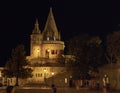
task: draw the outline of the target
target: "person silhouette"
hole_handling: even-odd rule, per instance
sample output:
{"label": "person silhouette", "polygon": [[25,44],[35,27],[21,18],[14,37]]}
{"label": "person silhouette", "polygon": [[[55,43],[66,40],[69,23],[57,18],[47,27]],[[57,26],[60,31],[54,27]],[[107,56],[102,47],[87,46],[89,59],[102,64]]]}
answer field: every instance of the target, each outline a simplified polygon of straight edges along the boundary
{"label": "person silhouette", "polygon": [[6,91],[8,93],[12,93],[13,89],[13,86],[7,86]]}
{"label": "person silhouette", "polygon": [[57,89],[55,85],[53,83],[51,87],[52,87],[52,93],[57,93]]}

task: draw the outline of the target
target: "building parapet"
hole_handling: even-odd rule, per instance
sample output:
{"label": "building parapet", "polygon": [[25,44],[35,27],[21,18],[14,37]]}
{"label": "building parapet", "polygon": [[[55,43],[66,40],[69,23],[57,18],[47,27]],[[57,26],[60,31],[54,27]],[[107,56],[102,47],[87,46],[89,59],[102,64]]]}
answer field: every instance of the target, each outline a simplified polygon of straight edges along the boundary
{"label": "building parapet", "polygon": [[43,44],[64,44],[64,42],[62,41],[52,41],[48,40],[50,41],[43,41]]}

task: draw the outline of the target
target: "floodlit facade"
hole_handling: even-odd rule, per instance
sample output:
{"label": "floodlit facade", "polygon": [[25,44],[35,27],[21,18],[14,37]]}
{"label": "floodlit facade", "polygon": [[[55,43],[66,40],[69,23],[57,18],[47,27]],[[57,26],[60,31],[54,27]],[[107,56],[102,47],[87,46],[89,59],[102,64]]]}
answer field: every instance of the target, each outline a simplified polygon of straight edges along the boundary
{"label": "floodlit facade", "polygon": [[[51,58],[49,59],[58,58],[61,56],[62,56],[64,49],[65,46],[63,41],[61,41],[61,38],[60,33],[57,28],[54,18],[52,11],[52,8],[50,8],[50,10],[45,26],[43,31],[41,33],[41,30],[39,28],[39,24],[37,19],[36,18],[35,26],[30,37],[30,55],[28,59],[30,59],[30,60],[32,59]],[[40,59],[39,61],[41,61]]]}
{"label": "floodlit facade", "polygon": [[45,80],[54,76],[61,72],[65,71],[65,67],[60,63],[64,63],[64,50],[65,46],[63,41],[61,41],[61,37],[60,33],[57,28],[55,20],[53,15],[52,8],[50,8],[50,9],[46,23],[43,31],[40,30],[39,25],[38,19],[36,19],[34,28],[31,35],[30,36],[30,56],[27,56],[27,58],[30,63],[30,65],[33,70],[33,76],[32,78],[28,78],[27,81],[28,83],[32,82],[41,83],[45,82]]}
{"label": "floodlit facade", "polygon": [[[20,79],[19,77],[19,85],[23,85],[36,83],[40,84],[41,83],[51,84],[50,85],[54,82],[58,82],[55,84],[64,85],[68,86],[68,82],[69,74],[66,75],[66,70],[65,65],[66,61],[68,61],[70,57],[70,55],[64,55],[64,51],[65,45],[63,41],[61,41],[61,37],[60,30],[59,32],[53,15],[52,8],[50,8],[50,9],[46,23],[44,28],[42,32],[39,27],[39,23],[38,19],[35,20],[35,24],[32,33],[31,31],[30,40],[30,55],[25,58],[29,61],[30,65],[29,65],[33,71],[32,74],[33,76],[30,78],[24,79]],[[8,78],[2,77],[2,73],[1,72],[4,68],[3,67],[0,69],[0,83],[4,85],[4,86],[9,85],[15,85],[16,83],[16,78]]]}

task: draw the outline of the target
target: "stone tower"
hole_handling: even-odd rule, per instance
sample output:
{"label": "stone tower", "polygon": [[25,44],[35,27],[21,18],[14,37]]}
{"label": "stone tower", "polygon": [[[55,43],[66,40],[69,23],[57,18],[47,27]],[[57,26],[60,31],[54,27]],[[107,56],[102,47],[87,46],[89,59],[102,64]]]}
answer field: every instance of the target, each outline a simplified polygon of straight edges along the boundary
{"label": "stone tower", "polygon": [[40,48],[41,50],[40,46],[41,48],[41,45],[42,41],[41,43],[42,39],[42,37],[41,32],[39,28],[39,26],[38,19],[36,19],[35,25],[30,38],[31,45],[30,46],[30,55],[32,58],[36,58],[40,56],[41,56]]}
{"label": "stone tower", "polygon": [[62,57],[64,52],[64,48],[65,46],[63,41],[61,41],[61,38],[60,33],[57,28],[55,20],[53,15],[52,8],[50,8],[50,9],[46,23],[43,31],[42,32],[39,28],[39,24],[37,18],[35,24],[35,25],[30,38],[30,56],[27,58],[30,60],[32,60],[32,62],[45,62],[47,60],[48,63],[49,60],[48,59],[52,59],[52,62],[56,62],[53,60],[61,57]]}

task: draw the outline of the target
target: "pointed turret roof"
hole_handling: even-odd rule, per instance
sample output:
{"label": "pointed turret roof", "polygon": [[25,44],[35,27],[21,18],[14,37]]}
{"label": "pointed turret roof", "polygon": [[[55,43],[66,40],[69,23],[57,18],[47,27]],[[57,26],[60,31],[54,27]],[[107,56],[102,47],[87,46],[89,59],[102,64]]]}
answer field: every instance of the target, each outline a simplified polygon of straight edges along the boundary
{"label": "pointed turret roof", "polygon": [[47,33],[49,33],[49,36],[51,36],[51,34],[54,34],[54,38],[55,36],[57,40],[58,38],[58,31],[55,21],[52,10],[52,8],[50,8],[50,9],[47,20],[45,26],[44,30],[43,31],[43,35]]}
{"label": "pointed turret roof", "polygon": [[36,17],[35,25],[32,33],[35,34],[40,34],[41,32],[39,28],[39,26],[38,19]]}

